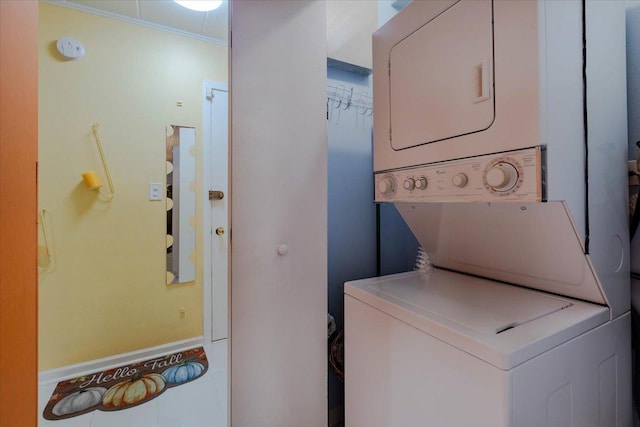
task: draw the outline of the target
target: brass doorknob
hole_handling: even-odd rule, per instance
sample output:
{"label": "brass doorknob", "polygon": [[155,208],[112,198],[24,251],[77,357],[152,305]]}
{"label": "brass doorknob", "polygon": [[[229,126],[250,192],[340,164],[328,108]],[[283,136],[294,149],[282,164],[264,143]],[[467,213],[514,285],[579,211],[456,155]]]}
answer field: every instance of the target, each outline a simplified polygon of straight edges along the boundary
{"label": "brass doorknob", "polygon": [[223,235],[225,231],[223,227],[218,227],[215,231],[218,236]]}

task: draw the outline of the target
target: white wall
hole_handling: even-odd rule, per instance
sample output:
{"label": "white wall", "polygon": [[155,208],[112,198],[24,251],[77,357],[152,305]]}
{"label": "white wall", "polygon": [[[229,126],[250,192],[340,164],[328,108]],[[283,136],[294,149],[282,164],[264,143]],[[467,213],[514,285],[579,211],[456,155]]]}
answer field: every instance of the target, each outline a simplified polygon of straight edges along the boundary
{"label": "white wall", "polygon": [[373,1],[351,0],[342,0],[338,1],[327,1],[327,19],[328,57],[339,61],[372,70],[372,51],[371,38],[372,34],[378,27],[377,11],[378,7],[377,2]]}
{"label": "white wall", "polygon": [[377,0],[377,11],[378,27],[382,26],[398,12],[393,6],[394,0]]}
{"label": "white wall", "polygon": [[[233,32],[231,59],[232,240],[231,333],[231,422],[234,427],[323,427],[327,425],[327,142],[325,118],[326,96],[326,3],[320,0],[310,1],[245,0],[231,2],[231,21]],[[280,244],[287,244],[288,253],[280,256],[276,250]]]}

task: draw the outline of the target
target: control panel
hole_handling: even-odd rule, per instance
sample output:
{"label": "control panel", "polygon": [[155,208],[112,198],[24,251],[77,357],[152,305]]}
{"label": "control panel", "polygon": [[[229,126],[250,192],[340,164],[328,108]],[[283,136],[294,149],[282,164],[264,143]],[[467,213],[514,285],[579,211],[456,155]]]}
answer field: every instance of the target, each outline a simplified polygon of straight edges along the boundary
{"label": "control panel", "polygon": [[375,202],[426,201],[434,202],[469,201],[543,201],[544,169],[542,151],[541,147],[537,147],[504,153],[486,155],[376,173],[375,178]]}

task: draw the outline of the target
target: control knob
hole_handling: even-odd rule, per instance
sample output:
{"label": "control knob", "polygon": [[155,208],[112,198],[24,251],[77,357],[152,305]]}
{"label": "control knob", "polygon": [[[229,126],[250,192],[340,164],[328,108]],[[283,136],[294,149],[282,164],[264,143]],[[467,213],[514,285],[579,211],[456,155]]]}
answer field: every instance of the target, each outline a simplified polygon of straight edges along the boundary
{"label": "control knob", "polygon": [[413,178],[408,178],[404,181],[403,185],[404,189],[405,189],[409,191],[413,190],[415,187],[416,182],[415,181]]}
{"label": "control knob", "polygon": [[416,188],[420,190],[425,190],[427,187],[427,179],[423,176],[415,180],[415,188]]}
{"label": "control knob", "polygon": [[514,187],[518,178],[518,173],[516,167],[510,163],[500,162],[495,165],[488,170],[485,175],[485,181],[488,186],[497,191],[507,191]]}
{"label": "control knob", "polygon": [[393,178],[389,176],[383,178],[378,182],[377,186],[378,190],[381,194],[386,195],[393,193],[395,190],[395,182]]}
{"label": "control knob", "polygon": [[454,186],[458,188],[462,188],[466,186],[468,182],[468,178],[466,174],[462,173],[458,173],[452,178],[452,182]]}

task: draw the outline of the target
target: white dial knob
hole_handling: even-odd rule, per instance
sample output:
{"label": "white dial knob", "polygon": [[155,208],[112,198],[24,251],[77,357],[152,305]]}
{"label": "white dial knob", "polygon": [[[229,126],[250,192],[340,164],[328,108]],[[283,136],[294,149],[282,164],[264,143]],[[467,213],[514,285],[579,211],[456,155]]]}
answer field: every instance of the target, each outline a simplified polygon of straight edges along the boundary
{"label": "white dial knob", "polygon": [[420,190],[422,190],[426,189],[427,185],[427,180],[425,177],[421,177],[416,180],[415,181],[415,187]]}
{"label": "white dial knob", "polygon": [[403,186],[405,189],[410,191],[414,189],[415,187],[415,180],[411,178],[408,178],[404,181]]}
{"label": "white dial knob", "polygon": [[501,162],[494,166],[486,172],[485,179],[488,186],[498,191],[506,191],[512,188],[516,184],[518,176],[516,168],[509,163]]}
{"label": "white dial knob", "polygon": [[462,173],[458,173],[452,178],[452,182],[455,187],[462,188],[466,186],[468,182],[468,178],[466,174]]}
{"label": "white dial knob", "polygon": [[377,185],[378,191],[383,194],[388,194],[393,192],[395,188],[394,181],[392,178],[387,176],[379,181]]}

